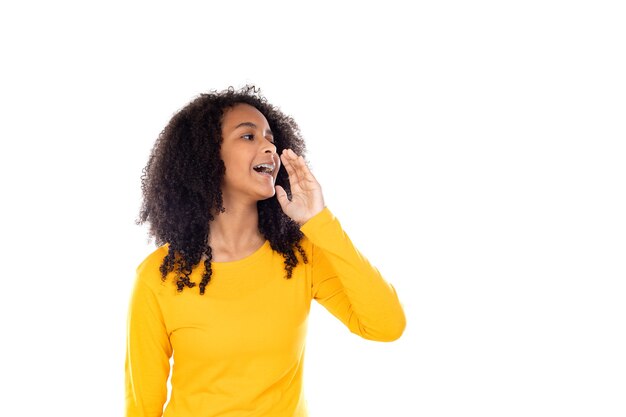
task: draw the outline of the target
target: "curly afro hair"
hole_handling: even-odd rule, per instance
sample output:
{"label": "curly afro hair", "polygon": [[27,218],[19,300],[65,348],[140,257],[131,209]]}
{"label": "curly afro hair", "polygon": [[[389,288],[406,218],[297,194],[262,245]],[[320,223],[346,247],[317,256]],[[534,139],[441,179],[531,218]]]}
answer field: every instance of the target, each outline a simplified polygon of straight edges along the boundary
{"label": "curly afro hair", "polygon": [[[221,132],[221,123],[224,111],[242,102],[255,107],[264,115],[270,126],[278,153],[288,148],[301,155],[305,154],[305,145],[295,121],[267,102],[256,87],[247,85],[238,91],[231,87],[219,92],[214,90],[200,95],[175,114],[157,139],[141,176],[141,184],[143,199],[137,224],[149,223],[149,236],[153,237],[158,246],[168,244],[168,252],[160,267],[163,282],[169,272],[176,271],[177,278],[175,283],[180,293],[186,287],[193,288],[197,283],[190,281],[190,274],[205,254],[205,270],[198,288],[203,295],[212,275],[212,250],[208,243],[209,223],[214,217],[212,213],[224,212],[221,185],[226,168],[220,157],[222,139]],[[308,262],[305,252],[299,243],[303,236],[298,225],[283,212],[276,198],[258,201],[259,231],[270,243],[272,249],[283,256],[287,280],[291,278],[293,268],[299,263],[295,250],[299,252],[304,263]],[[275,183],[282,186],[291,199],[291,191],[287,173],[281,168]]]}

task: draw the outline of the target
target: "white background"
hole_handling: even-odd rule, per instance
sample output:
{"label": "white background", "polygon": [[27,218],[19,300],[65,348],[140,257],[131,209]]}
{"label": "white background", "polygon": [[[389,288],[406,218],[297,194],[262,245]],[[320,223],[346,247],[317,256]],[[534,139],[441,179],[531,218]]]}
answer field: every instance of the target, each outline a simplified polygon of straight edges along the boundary
{"label": "white background", "polygon": [[311,309],[305,366],[305,388],[312,416],[622,416],[626,415],[625,132],[626,98],[625,15],[616,1],[422,2],[409,6],[399,2],[269,2],[73,3],[54,1],[0,5],[0,77],[2,284],[0,303],[2,372],[0,392],[3,415],[120,416],[123,412],[123,373],[126,309],[136,265],[155,247],[147,242],[146,228],[134,225],[140,205],[140,174],[156,137],[174,113],[201,92],[254,82],[269,100],[297,120],[308,143],[310,165],[322,185],[326,201],[356,245],[397,289],[409,320],[403,338],[391,343],[371,342],[354,335],[315,302]]}

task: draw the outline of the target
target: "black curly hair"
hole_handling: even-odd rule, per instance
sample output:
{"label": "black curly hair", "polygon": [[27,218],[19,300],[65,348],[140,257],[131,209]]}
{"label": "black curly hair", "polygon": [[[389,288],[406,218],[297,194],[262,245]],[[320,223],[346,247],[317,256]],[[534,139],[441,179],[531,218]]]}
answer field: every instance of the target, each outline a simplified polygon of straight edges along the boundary
{"label": "black curly hair", "polygon": [[[197,283],[190,281],[190,274],[205,254],[205,271],[199,285],[200,295],[204,293],[212,275],[212,249],[208,244],[209,222],[214,219],[213,212],[224,212],[221,185],[226,168],[220,157],[222,139],[221,124],[224,111],[240,103],[249,104],[257,109],[265,116],[273,133],[277,153],[281,154],[283,149],[291,149],[299,155],[304,155],[306,150],[299,128],[293,118],[284,114],[276,107],[268,103],[256,86],[246,85],[238,91],[231,87],[219,92],[215,90],[200,95],[175,114],[157,139],[141,176],[141,184],[143,199],[137,224],[150,223],[148,235],[154,238],[158,246],[169,244],[168,252],[160,267],[163,282],[169,272],[176,270],[177,276],[176,285],[179,293],[186,287],[193,288]],[[259,218],[259,231],[270,243],[272,249],[284,257],[286,279],[291,278],[293,269],[299,262],[294,249],[300,253],[304,263],[308,263],[306,255],[299,243],[303,236],[298,225],[283,212],[275,197],[257,202]],[[291,199],[291,191],[287,173],[281,168],[276,179],[276,184],[282,186]]]}

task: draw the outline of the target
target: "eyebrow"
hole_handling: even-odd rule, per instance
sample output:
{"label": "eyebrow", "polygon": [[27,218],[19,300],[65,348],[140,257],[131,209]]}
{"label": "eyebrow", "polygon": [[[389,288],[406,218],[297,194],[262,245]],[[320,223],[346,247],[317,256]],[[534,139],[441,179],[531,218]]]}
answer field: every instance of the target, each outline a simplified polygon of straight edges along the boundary
{"label": "eyebrow", "polygon": [[[241,127],[246,127],[257,128],[257,125],[251,122],[243,122],[234,127],[234,131],[235,130]],[[273,136],[274,136],[272,131],[269,129],[268,128],[267,133],[268,133]]]}

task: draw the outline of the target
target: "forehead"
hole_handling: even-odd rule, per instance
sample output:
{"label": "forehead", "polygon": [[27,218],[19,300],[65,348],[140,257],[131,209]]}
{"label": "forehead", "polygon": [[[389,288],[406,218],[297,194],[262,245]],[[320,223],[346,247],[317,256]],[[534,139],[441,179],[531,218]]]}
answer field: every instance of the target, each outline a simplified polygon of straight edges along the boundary
{"label": "forehead", "polygon": [[250,122],[263,129],[269,128],[269,125],[264,115],[256,108],[248,104],[240,103],[224,111],[222,122],[222,131],[230,131],[235,129],[240,124],[246,122]]}

